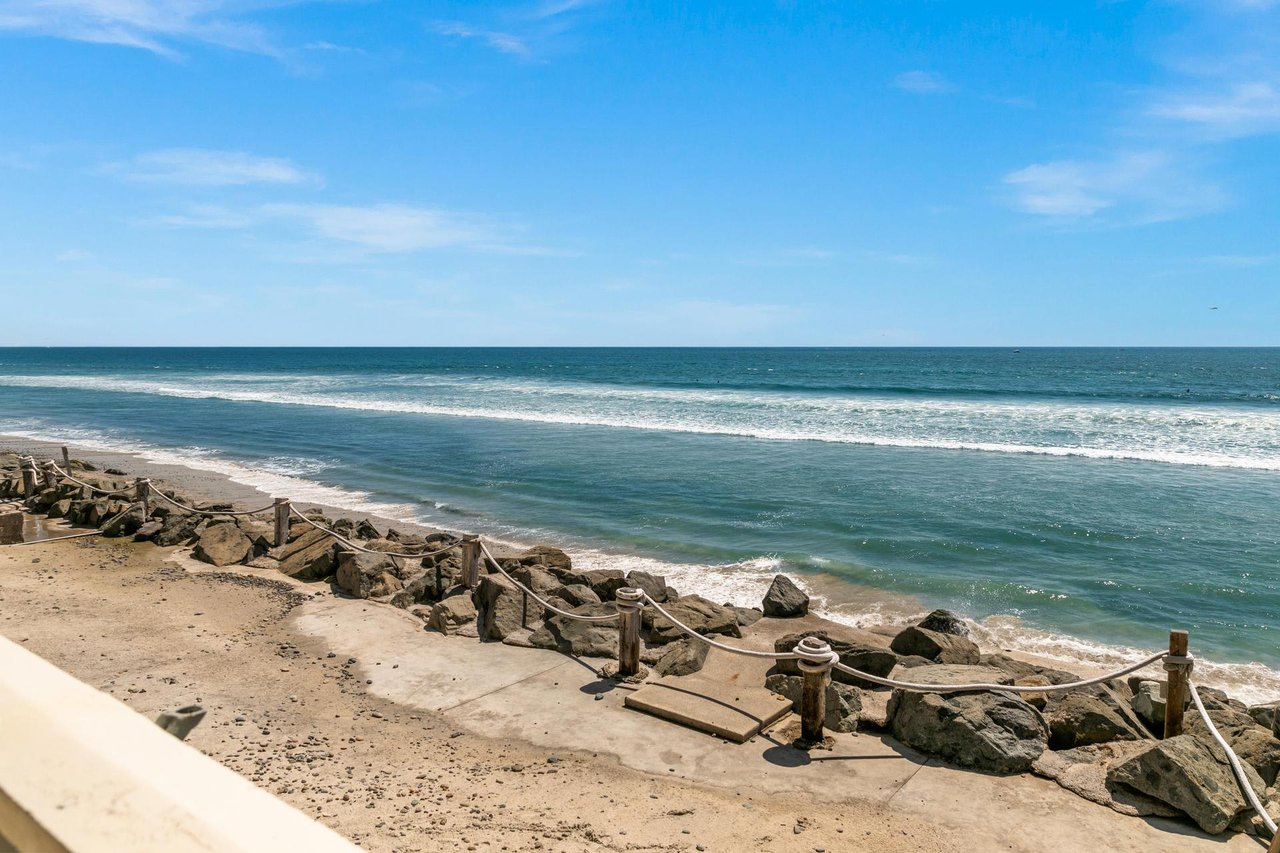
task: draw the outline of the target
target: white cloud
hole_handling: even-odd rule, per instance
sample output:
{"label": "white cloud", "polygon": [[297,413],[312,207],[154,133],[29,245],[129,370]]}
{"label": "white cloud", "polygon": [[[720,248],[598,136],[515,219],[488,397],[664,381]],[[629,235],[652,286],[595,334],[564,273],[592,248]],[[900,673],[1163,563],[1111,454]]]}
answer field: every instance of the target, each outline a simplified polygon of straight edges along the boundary
{"label": "white cloud", "polygon": [[1205,213],[1222,206],[1226,199],[1220,188],[1195,176],[1186,164],[1167,152],[1158,151],[1124,152],[1100,160],[1063,160],[1034,164],[1006,174],[1004,182],[1013,192],[1012,204],[1018,209],[1035,215],[1062,220],[1105,220],[1113,224],[1138,224],[1180,219]]}
{"label": "white cloud", "polygon": [[1181,93],[1164,96],[1150,107],[1149,112],[1153,116],[1185,122],[1198,126],[1211,136],[1221,138],[1232,138],[1280,131],[1280,87],[1266,80],[1236,83],[1214,92]]}
{"label": "white cloud", "polygon": [[491,230],[464,215],[433,209],[394,204],[363,206],[316,204],[273,204],[262,207],[263,214],[302,223],[320,237],[355,244],[374,252],[406,252],[462,246],[474,247],[496,241]]}
{"label": "white cloud", "polygon": [[142,153],[129,162],[108,164],[104,170],[132,181],[200,186],[229,186],[255,184],[298,184],[319,182],[317,177],[300,169],[287,159],[255,156],[243,152],[190,148],[175,148]]}
{"label": "white cloud", "polygon": [[245,14],[265,7],[281,5],[279,0],[139,0],[0,0],[0,30],[54,37],[78,41],[119,45],[147,50],[171,58],[180,56],[174,43],[199,42],[242,51],[276,54],[263,28],[243,18]]}
{"label": "white cloud", "polygon": [[531,51],[525,39],[512,33],[477,28],[461,22],[436,22],[432,27],[435,32],[441,35],[466,39],[476,39],[501,52],[528,58]]}
{"label": "white cloud", "polygon": [[892,84],[897,88],[917,94],[937,94],[951,92],[956,90],[956,86],[940,75],[933,72],[921,70],[912,70],[900,74],[896,76]]}

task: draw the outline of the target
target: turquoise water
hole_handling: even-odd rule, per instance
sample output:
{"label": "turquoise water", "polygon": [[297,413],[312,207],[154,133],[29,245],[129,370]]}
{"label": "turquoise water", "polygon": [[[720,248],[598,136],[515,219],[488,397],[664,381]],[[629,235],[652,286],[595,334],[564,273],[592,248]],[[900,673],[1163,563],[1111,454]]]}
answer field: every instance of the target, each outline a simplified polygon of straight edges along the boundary
{"label": "turquoise water", "polygon": [[324,496],[409,519],[523,541],[552,540],[584,553],[590,562],[645,566],[672,574],[682,586],[749,601],[774,570],[800,575],[831,611],[852,620],[941,604],[983,621],[997,642],[1053,650],[1157,647],[1170,627],[1189,627],[1198,652],[1219,661],[1280,668],[1280,541],[1280,349],[142,349],[0,349],[0,433],[78,441],[194,460],[281,494]]}

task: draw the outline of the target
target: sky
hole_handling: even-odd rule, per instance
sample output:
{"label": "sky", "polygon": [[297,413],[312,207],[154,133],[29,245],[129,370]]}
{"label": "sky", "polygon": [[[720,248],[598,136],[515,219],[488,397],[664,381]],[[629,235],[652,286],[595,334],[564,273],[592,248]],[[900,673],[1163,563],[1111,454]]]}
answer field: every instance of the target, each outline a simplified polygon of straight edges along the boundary
{"label": "sky", "polygon": [[515,0],[503,4],[324,0],[0,0],[0,345],[1280,345],[1280,0],[1176,2],[619,2],[615,0]]}

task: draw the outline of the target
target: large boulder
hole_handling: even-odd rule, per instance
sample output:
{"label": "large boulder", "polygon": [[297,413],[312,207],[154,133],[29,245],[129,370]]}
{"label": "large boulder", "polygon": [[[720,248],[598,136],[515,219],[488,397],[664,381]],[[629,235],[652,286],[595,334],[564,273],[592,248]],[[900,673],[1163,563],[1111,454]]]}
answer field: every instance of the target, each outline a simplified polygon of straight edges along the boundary
{"label": "large boulder", "polygon": [[[923,752],[941,757],[955,764],[994,773],[1007,774],[1026,772],[1047,747],[1049,732],[1045,721],[1035,709],[1012,694],[992,692],[940,694],[895,690],[889,704],[892,734],[900,741]],[[932,667],[920,667],[911,672],[917,673]]]}
{"label": "large boulder", "polygon": [[152,519],[139,526],[133,535],[134,541],[151,541],[163,530],[163,522],[159,519]]}
{"label": "large boulder", "polygon": [[633,570],[626,575],[626,585],[643,591],[656,601],[665,602],[667,586],[664,577],[637,570]]}
{"label": "large boulder", "polygon": [[536,600],[528,596],[506,577],[500,574],[489,574],[481,577],[474,596],[478,614],[477,620],[481,637],[490,640],[501,641],[514,632],[537,624],[541,619],[543,608]]}
{"label": "large boulder", "polygon": [[[671,615],[699,634],[710,635],[714,634],[741,637],[736,611],[731,607],[723,607],[697,595],[689,595],[663,605]],[[651,608],[645,608],[642,617],[650,642],[657,645],[668,643],[685,636],[684,632],[669,620]]]}
{"label": "large boulder", "polygon": [[165,517],[162,527],[152,540],[157,546],[168,547],[186,544],[196,536],[196,529],[199,523],[199,519],[193,516],[181,513],[172,513]]}
{"label": "large boulder", "polygon": [[910,626],[896,636],[890,646],[891,650],[903,656],[918,656],[943,664],[977,665],[981,657],[978,646],[966,638],[914,626]]}
{"label": "large boulder", "polygon": [[[1249,808],[1226,759],[1218,749],[1212,748],[1194,735],[1185,734],[1150,744],[1149,748],[1110,768],[1107,777],[1108,784],[1125,786],[1169,805],[1186,814],[1208,833],[1217,834],[1225,831],[1235,818]],[[1262,780],[1247,766],[1246,774],[1258,790],[1262,790]]]}
{"label": "large boulder", "polygon": [[510,573],[517,581],[544,598],[552,593],[562,585],[559,579],[543,568],[536,566],[527,566],[521,565],[512,569]]}
{"label": "large boulder", "polygon": [[[1228,707],[1219,707],[1211,709],[1206,708],[1208,715],[1220,733],[1240,759],[1255,770],[1267,785],[1274,784],[1280,771],[1280,742],[1269,728],[1258,725],[1252,716]],[[1184,732],[1198,738],[1214,749],[1219,748],[1198,713],[1185,718]]]}
{"label": "large boulder", "polygon": [[571,584],[563,585],[551,590],[551,594],[565,602],[571,607],[576,607],[588,604],[600,604],[600,599],[590,587],[580,584]]}
{"label": "large boulder", "polygon": [[252,556],[252,542],[233,524],[221,524],[206,527],[200,535],[193,553],[196,559],[218,566],[224,566],[241,563]]}
{"label": "large boulder", "polygon": [[944,609],[935,609],[917,624],[917,627],[938,633],[948,634],[963,637],[970,637],[970,630],[963,618],[951,611]]}
{"label": "large boulder", "polygon": [[384,574],[390,574],[398,578],[402,570],[396,559],[385,554],[350,551],[343,551],[339,553],[335,580],[340,588],[350,595],[359,598],[375,597],[386,592],[374,593],[374,588],[384,589],[391,586],[379,578]]}
{"label": "large boulder", "polygon": [[542,565],[555,570],[569,571],[572,567],[571,559],[563,550],[549,546],[542,545],[530,548],[520,553],[517,558],[522,565]]}
{"label": "large boulder", "polygon": [[[618,658],[618,629],[616,621],[606,622],[587,622],[556,614],[547,619],[544,625],[533,632],[529,639],[530,644],[536,647],[554,649],[576,656]],[[608,615],[615,612],[612,606],[605,604],[587,604],[569,611],[577,615],[594,616]]]}
{"label": "large boulder", "polygon": [[320,580],[334,573],[337,566],[337,554],[341,546],[325,532],[312,528],[273,553],[280,563],[279,570],[284,574],[300,580]]}
{"label": "large boulder", "polygon": [[689,638],[668,645],[665,652],[652,667],[657,676],[680,676],[689,675],[700,671],[705,662],[709,649],[708,644]]}
{"label": "large boulder", "polygon": [[447,635],[456,633],[459,628],[475,621],[477,617],[477,610],[470,595],[461,594],[448,597],[433,605],[430,611],[427,621],[428,627]]}
{"label": "large boulder", "polygon": [[102,527],[103,535],[110,537],[132,536],[147,520],[144,510],[140,504],[135,504],[108,520]]}
{"label": "large boulder", "polygon": [[1098,685],[1095,690],[1084,689],[1065,694],[1051,694],[1042,713],[1050,729],[1050,747],[1056,750],[1069,749],[1118,740],[1144,740],[1149,738],[1147,731],[1125,703],[1110,695],[1105,687]]}
{"label": "large boulder", "polygon": [[[823,724],[825,729],[845,733],[853,733],[857,731],[862,705],[862,693],[858,687],[838,682],[830,681],[825,692],[825,714]],[[765,687],[774,693],[784,696],[792,702],[793,709],[800,713],[803,690],[803,676],[774,673],[766,677]]]}
{"label": "large boulder", "polygon": [[762,602],[763,616],[777,618],[792,618],[806,615],[809,609],[810,599],[787,575],[778,574],[774,578]]}
{"label": "large boulder", "polygon": [[1250,706],[1246,711],[1254,721],[1265,728],[1270,729],[1276,737],[1280,738],[1280,701]]}
{"label": "large boulder", "polygon": [[[854,628],[841,626],[828,626],[821,630],[787,635],[775,641],[775,651],[780,653],[791,652],[805,636],[814,636],[828,643],[839,656],[840,662],[846,666],[879,677],[887,677],[899,662],[898,656],[887,648],[883,637]],[[868,686],[856,677],[838,670],[832,670],[832,678],[843,683],[859,686]],[[795,675],[801,674],[797,663],[794,659],[778,661],[777,668],[780,673]]]}

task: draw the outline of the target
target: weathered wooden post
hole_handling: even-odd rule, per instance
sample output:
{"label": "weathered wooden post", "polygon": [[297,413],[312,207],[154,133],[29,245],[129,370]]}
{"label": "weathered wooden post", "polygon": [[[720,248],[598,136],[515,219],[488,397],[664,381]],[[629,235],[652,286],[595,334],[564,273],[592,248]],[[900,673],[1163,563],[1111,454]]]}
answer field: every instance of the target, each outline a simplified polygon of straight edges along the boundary
{"label": "weathered wooden post", "polygon": [[1168,675],[1166,697],[1164,737],[1169,738],[1181,735],[1183,731],[1184,706],[1187,700],[1187,683],[1192,664],[1187,655],[1189,644],[1189,636],[1187,630],[1171,630],[1169,637],[1169,657],[1164,660],[1164,667]]}
{"label": "weathered wooden post", "polygon": [[1268,849],[1268,853],[1280,853],[1280,832],[1276,832],[1272,837],[1270,845]]}
{"label": "weathered wooden post", "polygon": [[136,499],[142,504],[144,515],[144,519],[150,519],[150,484],[149,480],[140,477],[135,479]]}
{"label": "weathered wooden post", "polygon": [[46,487],[57,488],[59,484],[59,478],[56,466],[54,462],[51,460],[43,466],[44,470],[44,479]]}
{"label": "weathered wooden post", "polygon": [[36,480],[33,460],[29,457],[23,459],[21,466],[24,493],[24,497],[30,497],[35,494],[36,488]]}
{"label": "weathered wooden post", "polygon": [[462,537],[461,546],[461,584],[468,589],[474,589],[478,583],[479,573],[480,540],[478,535],[469,534]]}
{"label": "weathered wooden post", "polygon": [[830,680],[830,671],[834,663],[834,656],[829,643],[817,637],[805,636],[794,650],[800,657],[797,663],[803,678],[801,708],[801,740],[810,744],[820,743],[824,737],[824,722],[826,714],[826,693]]}
{"label": "weathered wooden post", "polygon": [[274,543],[276,547],[282,547],[287,544],[289,532],[289,522],[291,511],[291,504],[289,498],[275,498],[273,502],[274,510]]}
{"label": "weathered wooden post", "polygon": [[634,588],[624,587],[617,590],[615,594],[619,618],[619,657],[618,676],[625,677],[637,675],[640,670],[640,642],[641,612],[643,605],[643,591]]}
{"label": "weathered wooden post", "polygon": [[71,461],[68,447],[62,445],[61,452],[63,462],[62,467],[64,471],[69,473],[71,468]]}

